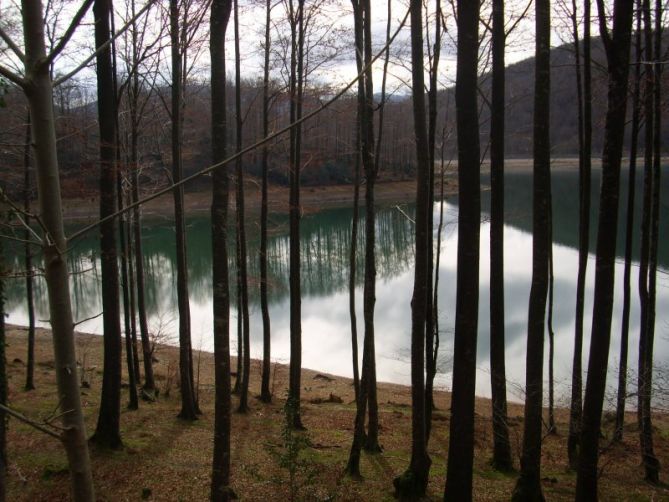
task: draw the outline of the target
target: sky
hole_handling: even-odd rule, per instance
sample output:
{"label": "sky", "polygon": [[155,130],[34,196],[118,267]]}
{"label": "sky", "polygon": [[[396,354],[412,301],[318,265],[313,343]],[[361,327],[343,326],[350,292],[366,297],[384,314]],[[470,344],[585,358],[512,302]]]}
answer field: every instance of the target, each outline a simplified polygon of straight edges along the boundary
{"label": "sky", "polygon": [[[310,65],[319,65],[310,76],[312,82],[341,86],[353,79],[356,73],[353,48],[351,3],[347,0],[308,0],[306,4],[309,11],[319,9],[311,24],[310,38],[311,48]],[[243,78],[258,79],[262,73],[262,46],[265,24],[265,2],[258,0],[240,0],[240,48]],[[410,77],[409,22],[392,45],[388,82],[388,91],[403,94],[409,93]],[[139,24],[147,27],[146,42],[159,38],[162,49],[158,53],[162,84],[169,82],[169,34],[165,25],[168,2],[159,0]],[[89,12],[64,53],[57,60],[55,70],[62,73],[75,67],[88,55],[93,52],[93,37],[92,12]],[[457,32],[452,2],[444,0],[442,10],[447,25],[443,38],[439,84],[443,87],[452,85],[455,78],[455,42]],[[533,24],[533,9],[529,8],[527,17],[519,22],[508,38],[507,63],[513,63],[531,56],[535,50],[532,42]],[[44,0],[50,12],[47,16],[47,36],[54,32],[58,38],[63,33],[82,0]],[[285,0],[273,0],[272,19],[273,75],[280,78],[280,47],[289,32],[285,23],[286,4]],[[191,50],[192,71],[191,77],[197,80],[207,80],[209,71],[208,34],[208,12],[204,13],[202,25],[196,37],[200,41],[199,48]],[[374,54],[385,46],[388,4],[382,0],[372,0],[372,36]],[[17,0],[0,0],[0,23],[19,46],[23,46],[21,32],[6,25],[18,17]],[[391,0],[391,31],[396,31],[408,9],[408,0]],[[508,26],[513,25],[522,12],[526,10],[528,0],[511,0],[506,2]],[[130,0],[115,0],[116,28],[120,29],[129,17],[125,12]],[[384,58],[380,58],[373,67],[375,91],[380,91]],[[228,72],[234,67],[232,17],[228,29]],[[79,74],[78,78],[89,84],[94,84],[94,69],[90,67]],[[17,69],[17,61],[11,59],[6,50],[0,53],[0,63]],[[434,17],[434,3],[429,4],[426,15],[432,24]],[[117,45],[119,53],[123,53],[124,37],[121,36]],[[135,0],[137,11],[146,4],[141,0]],[[561,44],[560,36],[553,35],[555,45]],[[0,41],[0,52],[8,46]],[[482,43],[482,54],[486,49],[488,44]],[[481,17],[489,15],[485,7]],[[426,38],[433,39],[434,34],[430,33]]]}

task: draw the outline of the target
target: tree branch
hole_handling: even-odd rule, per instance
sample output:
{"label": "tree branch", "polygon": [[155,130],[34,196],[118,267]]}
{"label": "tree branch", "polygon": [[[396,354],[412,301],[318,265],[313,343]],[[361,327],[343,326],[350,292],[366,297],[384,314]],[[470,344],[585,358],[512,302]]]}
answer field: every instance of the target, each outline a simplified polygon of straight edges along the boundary
{"label": "tree branch", "polygon": [[27,82],[24,78],[13,72],[4,66],[0,64],[0,76],[4,77],[19,87],[24,88]]}
{"label": "tree branch", "polygon": [[0,36],[19,59],[23,62],[25,61],[25,56],[18,46],[14,42],[8,34],[0,26]]}
{"label": "tree branch", "polygon": [[42,432],[58,440],[62,440],[62,437],[58,434],[38,423],[26,417],[20,413],[0,403],[0,409],[9,415]]}
{"label": "tree branch", "polygon": [[97,55],[106,49],[136,21],[139,17],[145,13],[156,0],[148,0],[146,5],[132,18],[112,37],[102,45],[96,49],[96,51],[87,58],[78,66],[70,72],[54,80],[53,85],[54,88],[68,80],[85,68]]}
{"label": "tree branch", "polygon": [[88,11],[94,0],[84,0],[84,2],[73,18],[71,23],[66,31],[52,51],[48,55],[42,64],[49,66],[53,63],[55,59],[63,50],[80,24],[82,19]]}

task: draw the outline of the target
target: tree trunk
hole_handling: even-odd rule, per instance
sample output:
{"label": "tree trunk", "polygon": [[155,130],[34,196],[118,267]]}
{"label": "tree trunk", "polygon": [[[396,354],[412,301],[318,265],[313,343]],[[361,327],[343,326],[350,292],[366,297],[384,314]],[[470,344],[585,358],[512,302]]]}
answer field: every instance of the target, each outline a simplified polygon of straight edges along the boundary
{"label": "tree trunk", "polygon": [[577,8],[576,0],[572,0],[572,20],[576,66],[577,103],[578,109],[579,169],[579,248],[575,316],[575,331],[572,376],[569,432],[567,445],[569,468],[576,470],[578,463],[578,447],[582,416],[582,357],[584,301],[587,264],[589,249],[590,205],[591,123],[590,48],[590,0],[584,1],[584,32],[583,47],[584,51],[583,78],[585,85],[581,83],[580,45],[578,33]]}
{"label": "tree trunk", "polygon": [[460,1],[458,5],[458,45],[456,91],[456,104],[458,143],[458,180],[459,190],[456,311],[453,361],[453,374],[448,464],[444,500],[464,501],[472,499],[472,479],[474,436],[474,416],[476,369],[476,354],[478,319],[480,233],[480,161],[477,96],[478,38],[479,7],[477,3]]}
{"label": "tree trunk", "polygon": [[[655,328],[656,284],[660,185],[660,139],[661,117],[660,99],[661,85],[661,64],[647,67],[646,124],[646,163],[645,170],[641,254],[639,278],[641,305],[639,365],[640,427],[640,439],[642,459],[645,473],[644,480],[654,484],[659,484],[659,462],[654,452],[651,403],[654,334]],[[650,2],[646,0],[643,7],[644,17],[646,22],[645,31],[647,46],[647,61],[659,61],[661,53],[661,2],[655,2],[656,12],[655,37],[651,37],[652,33],[650,10]],[[652,45],[654,40],[654,53]]]}
{"label": "tree trunk", "polygon": [[495,469],[502,471],[510,471],[513,467],[507,419],[507,401],[505,361],[505,332],[504,255],[504,180],[505,96],[505,53],[504,0],[493,0],[492,50],[492,97],[490,143],[491,182],[490,239],[490,359],[493,437],[493,454],[492,463]]}
{"label": "tree trunk", "polygon": [[[267,240],[268,210],[268,185],[269,151],[267,144],[262,146],[262,177],[261,200],[260,243],[259,259],[260,271],[260,297],[263,327],[263,356],[260,401],[267,403],[271,402],[272,397],[270,388],[271,360],[271,332],[268,302]],[[266,0],[266,11],[263,84],[263,137],[267,137],[269,133],[269,115],[270,101],[269,90],[270,52],[271,40],[270,36],[271,20],[271,0]]]}
{"label": "tree trunk", "polygon": [[[248,402],[248,394],[250,371],[250,337],[247,260],[245,225],[244,190],[244,180],[242,158],[237,156],[236,163],[237,191],[236,196],[236,207],[238,246],[239,253],[238,272],[240,279],[240,297],[243,333],[243,367],[238,412],[245,413],[249,411]],[[241,88],[241,76],[239,39],[238,0],[234,0],[235,66],[235,97],[236,119],[236,152],[239,153],[242,149],[242,131]]]}
{"label": "tree trunk", "polygon": [[67,248],[63,225],[52,94],[52,86],[48,67],[43,64],[46,56],[41,2],[31,0],[22,2],[25,49],[25,72],[31,83],[25,88],[31,115],[32,140],[37,177],[40,216],[49,239],[43,248],[45,272],[48,294],[58,392],[60,399],[60,409],[69,413],[61,413],[63,432],[62,439],[67,454],[71,480],[71,494],[75,502],[94,500],[94,494],[89,455],[80,399],[74,343],[73,321],[69,290],[67,261],[63,253]]}
{"label": "tree trunk", "polygon": [[374,193],[378,166],[374,160],[374,130],[373,123],[374,107],[372,71],[371,65],[372,55],[371,26],[371,8],[369,0],[361,0],[359,4],[362,16],[363,48],[365,72],[364,79],[364,103],[361,121],[361,130],[362,162],[366,180],[365,199],[365,259],[363,305],[363,311],[365,332],[364,337],[363,373],[367,371],[368,401],[368,429],[364,447],[369,452],[379,452],[378,432],[379,424],[377,394],[374,317],[376,297],[376,258],[375,254],[376,240],[376,213]]}
{"label": "tree trunk", "polygon": [[[137,387],[137,378],[136,367],[134,363],[135,355],[132,339],[131,327],[134,314],[134,304],[131,308],[130,301],[135,299],[131,295],[131,286],[129,269],[130,263],[130,255],[128,213],[124,212],[119,219],[119,234],[121,277],[121,285],[123,297],[123,307],[125,336],[126,358],[128,378],[129,399],[128,410],[137,410],[139,407]],[[116,140],[115,144],[116,166],[116,186],[117,208],[122,211],[124,204],[123,175],[121,171],[121,150],[119,120],[118,113],[115,117]],[[117,82],[117,58],[116,45],[113,40],[111,45],[112,53],[113,85],[115,91],[115,107],[118,109],[120,99]],[[114,17],[110,15],[110,24],[112,36],[115,32]],[[127,162],[125,168],[127,172]]]}
{"label": "tree trunk", "polygon": [[623,282],[623,297],[621,339],[618,378],[618,386],[616,408],[616,419],[613,438],[616,441],[622,441],[624,425],[627,390],[628,349],[631,294],[631,277],[633,242],[636,182],[636,166],[640,117],[640,102],[641,58],[642,54],[641,41],[641,17],[640,0],[636,0],[637,12],[637,27],[635,37],[635,68],[631,133],[630,158],[628,177],[627,210],[626,221],[625,252],[625,264]]}
{"label": "tree trunk", "polygon": [[536,12],[536,50],[534,114],[534,170],[533,193],[533,261],[532,278],[529,302],[526,365],[526,385],[525,416],[520,475],[511,498],[515,501],[530,501],[545,500],[542,493],[540,475],[542,428],[544,335],[549,266],[550,238],[549,234],[551,181],[550,176],[549,104],[550,88],[550,5],[548,0],[537,0],[535,4]]}
{"label": "tree trunk", "polygon": [[431,429],[432,411],[434,407],[433,392],[433,385],[436,374],[436,355],[434,350],[437,313],[437,305],[433,301],[433,280],[434,272],[433,268],[434,240],[432,231],[434,224],[433,218],[435,173],[435,154],[437,115],[438,71],[440,55],[442,23],[441,0],[436,0],[435,11],[435,35],[432,58],[429,71],[429,77],[430,85],[428,93],[428,137],[429,159],[429,199],[428,222],[428,273],[426,319],[426,341],[425,345],[426,377],[426,441],[429,441]]}
{"label": "tree trunk", "polygon": [[611,36],[606,28],[605,13],[599,11],[600,29],[606,48],[609,88],[602,160],[602,179],[600,191],[592,331],[584,405],[576,491],[576,501],[597,500],[597,493],[599,440],[609,352],[614,280],[615,248],[611,243],[616,242],[619,192],[619,182],[628,85],[630,36],[632,20],[633,3],[628,0],[615,0],[613,15],[613,31]]}
{"label": "tree trunk", "polygon": [[[151,401],[155,398],[156,387],[153,372],[153,366],[151,344],[149,336],[148,324],[146,310],[145,289],[145,280],[141,224],[141,209],[137,204],[133,211],[133,219],[132,217],[134,240],[135,270],[137,297],[137,312],[139,320],[140,332],[140,339],[142,348],[144,375],[143,396]],[[139,165],[134,161],[131,173],[132,201],[135,205],[139,200]]]}
{"label": "tree trunk", "polygon": [[[369,365],[367,361],[369,355],[363,344],[363,373],[360,381],[358,371],[358,351],[357,318],[355,308],[355,286],[359,201],[360,167],[362,159],[362,125],[365,103],[365,89],[364,76],[358,79],[355,131],[354,201],[349,262],[350,275],[349,280],[349,306],[352,340],[352,351],[354,382],[354,388],[356,404],[353,439],[346,470],[349,475],[355,478],[360,478],[360,462],[361,450],[365,441],[365,417],[368,398],[368,373],[365,369]],[[358,75],[363,71],[364,36],[363,25],[363,15],[359,0],[352,0],[352,4],[354,20],[354,33],[356,64]]]}
{"label": "tree trunk", "polygon": [[[125,344],[128,379],[129,398],[128,409],[133,410],[137,410],[139,406],[137,388],[137,377],[135,372],[134,357],[134,349],[132,339],[131,321],[134,310],[130,306],[131,297],[130,293],[129,268],[129,244],[127,240],[128,234],[127,214],[122,214],[119,228],[119,237],[120,247],[122,251],[121,258],[121,284],[123,295],[123,305],[125,329]],[[117,172],[117,198],[119,210],[123,208],[122,179],[120,172]]]}
{"label": "tree trunk", "polygon": [[432,231],[428,228],[429,194],[429,169],[428,136],[426,126],[423,67],[424,69],[422,15],[422,2],[414,1],[410,5],[413,109],[417,162],[416,214],[415,225],[415,259],[414,284],[411,305],[411,371],[412,393],[412,450],[410,464],[406,472],[394,480],[396,495],[402,498],[418,498],[425,496],[428,480],[431,460],[427,452],[425,387],[424,379],[425,361],[425,332],[428,268],[427,233]]}
{"label": "tree trunk", "polygon": [[[119,294],[119,275],[116,242],[116,219],[103,220],[116,212],[117,195],[116,190],[117,179],[116,150],[117,139],[116,122],[116,104],[111,47],[107,46],[105,50],[99,52],[96,58],[98,98],[98,119],[100,131],[100,217],[103,221],[100,226],[101,266],[103,321],[104,366],[100,408],[96,430],[91,439],[96,445],[105,448],[117,449],[122,447],[120,432],[120,399],[122,352]],[[96,47],[100,47],[109,41],[111,37],[110,25],[111,7],[109,0],[96,0],[93,7],[95,19],[95,39]]]}
{"label": "tree trunk", "polygon": [[[227,165],[214,170],[212,174],[212,205],[211,209],[212,239],[213,313],[215,378],[214,435],[211,492],[211,502],[228,502],[233,494],[230,488],[230,441],[231,419],[229,319],[230,307],[228,265],[228,227],[227,223],[229,183]],[[212,163],[218,163],[226,159],[227,149],[225,35],[232,7],[232,0],[213,0],[211,8],[210,31],[212,138]]]}
{"label": "tree trunk", "polygon": [[549,277],[548,298],[547,319],[548,351],[548,416],[547,433],[555,435],[557,431],[555,419],[554,400],[555,402],[554,359],[555,348],[554,337],[555,339],[553,324],[554,300],[554,285],[555,281],[554,274],[553,247],[552,208],[552,197],[549,201],[549,207],[551,207],[549,229]]}
{"label": "tree trunk", "polygon": [[[197,420],[197,410],[192,379],[192,363],[190,321],[190,311],[188,293],[188,272],[185,229],[184,196],[183,186],[179,185],[173,189],[176,243],[177,281],[177,296],[179,315],[179,362],[181,401],[181,410],[178,417],[185,420]],[[172,131],[172,183],[180,183],[182,176],[182,101],[183,97],[182,84],[182,48],[180,43],[179,12],[178,0],[170,0],[170,25],[172,68],[172,105],[171,109]]]}
{"label": "tree trunk", "polygon": [[[289,235],[290,249],[289,253],[290,273],[289,283],[290,295],[290,361],[289,398],[292,411],[293,427],[297,429],[303,429],[300,410],[301,372],[301,296],[300,273],[300,220],[301,216],[300,199],[300,173],[301,125],[295,125],[290,132],[290,156],[289,223]],[[302,99],[304,53],[304,0],[298,0],[298,8],[295,14],[293,1],[289,1],[290,14],[291,36],[290,120],[291,124],[300,119],[302,114],[301,98]]]}
{"label": "tree trunk", "polygon": [[[35,312],[34,305],[32,252],[30,243],[26,243],[25,248],[26,296],[28,315],[28,347],[25,391],[34,390],[35,342]],[[31,211],[31,202],[30,159],[30,115],[28,114],[26,123],[24,157],[24,218],[26,226],[30,224],[29,215]],[[26,242],[31,239],[30,231],[26,229],[24,235]]]}

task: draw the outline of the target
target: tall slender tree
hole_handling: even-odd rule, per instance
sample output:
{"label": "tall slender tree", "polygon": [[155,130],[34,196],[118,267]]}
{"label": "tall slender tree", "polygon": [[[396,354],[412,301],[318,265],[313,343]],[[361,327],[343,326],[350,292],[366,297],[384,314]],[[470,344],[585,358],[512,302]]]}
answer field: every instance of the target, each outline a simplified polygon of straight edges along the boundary
{"label": "tall slender tree", "polygon": [[[239,293],[241,310],[238,314],[242,316],[243,339],[243,359],[239,406],[238,411],[245,414],[248,410],[248,395],[250,371],[250,338],[247,259],[245,223],[244,190],[244,179],[242,157],[238,156],[235,163],[236,169],[236,218],[238,262],[238,270],[240,285]],[[238,0],[234,0],[235,79],[236,140],[236,154],[240,153],[242,149],[242,137],[243,121],[241,105],[241,69]]]}
{"label": "tall slender tree", "polygon": [[584,0],[584,16],[583,61],[581,65],[579,36],[578,29],[577,2],[573,0],[571,18],[574,42],[577,95],[577,105],[579,152],[579,249],[575,315],[575,330],[571,393],[570,418],[568,441],[568,461],[571,469],[576,469],[578,460],[578,446],[582,417],[582,358],[584,303],[588,253],[589,255],[591,171],[591,136],[592,132],[591,117],[592,104],[591,83],[590,29],[591,19],[591,0]]}
{"label": "tall slender tree", "polygon": [[536,20],[535,79],[533,148],[534,158],[533,201],[533,244],[532,277],[529,302],[526,359],[526,369],[525,416],[520,475],[513,493],[513,501],[529,501],[544,500],[541,488],[540,472],[541,456],[543,392],[543,367],[545,320],[548,285],[550,238],[549,234],[551,181],[550,176],[549,104],[550,88],[550,2],[546,0],[535,0]]}
{"label": "tall slender tree", "polygon": [[659,62],[661,56],[662,8],[661,2],[655,3],[655,23],[654,30],[651,21],[651,9],[649,0],[644,0],[642,9],[645,23],[646,59],[653,63],[646,70],[646,146],[644,177],[644,191],[639,279],[640,308],[639,379],[638,392],[639,398],[641,454],[646,480],[657,485],[659,481],[659,462],[654,452],[651,408],[653,355],[655,322],[657,261],[659,204],[661,103],[660,99],[661,85],[661,65],[654,63]]}
{"label": "tall slender tree", "polygon": [[[354,436],[346,472],[354,476],[359,476],[360,451],[364,444],[365,449],[374,452],[380,451],[378,440],[378,407],[376,395],[376,381],[374,327],[375,285],[376,270],[375,253],[375,219],[374,184],[376,180],[378,164],[374,158],[373,97],[373,85],[371,71],[371,8],[369,0],[352,0],[354,23],[356,62],[361,77],[358,82],[356,143],[360,146],[360,153],[355,164],[362,162],[366,179],[365,198],[365,267],[363,301],[364,329],[362,368],[362,375],[357,396]],[[368,432],[366,438],[364,432],[365,410],[369,409]],[[360,165],[356,165],[357,172]]]}
{"label": "tall slender tree", "polygon": [[458,141],[458,177],[459,185],[457,284],[451,416],[447,475],[444,500],[471,500],[474,438],[474,415],[476,371],[476,354],[478,318],[480,234],[480,155],[477,105],[478,29],[480,7],[478,3],[459,1],[458,6],[458,45],[456,87],[456,106]]}
{"label": "tall slender tree", "polygon": [[[290,299],[290,361],[289,396],[292,421],[292,426],[297,429],[303,429],[300,410],[302,345],[300,263],[300,221],[301,217],[300,196],[301,148],[302,127],[300,123],[290,128],[289,195],[289,238],[290,248],[289,253],[290,275],[289,279]],[[297,10],[293,0],[289,0],[289,19],[291,34],[291,50],[289,90],[290,94],[290,123],[294,124],[302,118],[302,102],[304,78],[304,0],[297,0]]]}
{"label": "tall slender tree", "polygon": [[623,300],[621,330],[621,336],[616,407],[616,419],[613,438],[617,441],[622,441],[627,393],[628,354],[631,293],[631,278],[634,226],[634,216],[636,185],[636,173],[638,142],[640,123],[640,92],[642,47],[641,42],[641,1],[637,0],[635,3],[637,12],[636,19],[634,81],[631,132],[631,139],[629,160],[626,224],[625,229],[625,261],[623,281]]}
{"label": "tall slender tree", "polygon": [[500,471],[508,471],[513,468],[507,420],[506,377],[505,361],[504,270],[504,183],[505,93],[505,48],[506,44],[504,0],[493,0],[492,7],[492,83],[490,141],[491,196],[490,225],[490,358],[493,436],[493,466]]}
{"label": "tall slender tree", "polygon": [[[197,420],[197,407],[192,376],[192,362],[190,312],[188,293],[188,272],[185,227],[184,200],[184,192],[182,184],[173,189],[176,240],[177,274],[177,298],[179,314],[179,361],[181,404],[180,418],[187,420]],[[180,26],[180,12],[178,0],[170,0],[170,26],[172,69],[172,99],[171,110],[172,132],[171,142],[172,152],[172,183],[180,183],[182,176],[182,104],[183,96],[182,87],[183,83],[182,74],[183,67],[181,41],[182,33]]]}
{"label": "tall slender tree", "polygon": [[[119,258],[121,270],[121,284],[124,320],[125,341],[129,396],[128,410],[137,410],[139,406],[139,399],[137,385],[138,364],[135,365],[135,352],[136,348],[133,344],[132,319],[134,315],[134,304],[132,309],[130,303],[134,298],[131,294],[130,268],[131,268],[129,240],[129,216],[126,211],[120,215],[118,228],[120,253]],[[115,151],[116,157],[116,187],[117,207],[119,211],[123,210],[125,198],[123,180],[124,174],[121,169],[121,135],[119,125],[118,113],[115,117],[116,139]],[[113,85],[115,92],[115,105],[118,110],[121,94],[118,89],[117,54],[116,40],[112,40],[111,46],[112,54]],[[110,24],[112,35],[115,31],[114,16],[110,15]]]}
{"label": "tall slender tree", "polygon": [[0,74],[21,88],[27,98],[31,119],[31,141],[37,176],[39,211],[45,235],[42,246],[49,303],[49,311],[52,330],[57,384],[61,409],[68,412],[61,414],[63,433],[61,437],[67,454],[70,469],[71,491],[74,502],[94,500],[94,493],[90,461],[79,391],[74,343],[74,328],[68,280],[68,266],[64,254],[67,247],[63,225],[53,99],[53,84],[50,73],[50,64],[64,48],[91,4],[87,1],[73,18],[69,36],[63,38],[51,52],[46,52],[42,2],[23,0],[21,4],[22,23],[24,39],[24,54],[20,53],[24,72],[23,76],[16,74],[0,63]]}
{"label": "tall slender tree", "polygon": [[98,52],[96,58],[98,101],[98,119],[100,131],[100,217],[103,221],[100,226],[101,264],[104,346],[104,366],[100,409],[96,430],[91,440],[98,446],[115,449],[122,447],[120,432],[121,343],[118,256],[116,243],[117,225],[115,219],[104,219],[116,212],[117,160],[116,100],[111,47],[109,43],[111,39],[110,19],[112,14],[111,2],[107,0],[96,0],[93,7],[95,22],[95,37],[96,47],[107,46],[104,50]]}
{"label": "tall slender tree", "polygon": [[[26,274],[26,298],[28,314],[28,347],[26,371],[26,379],[25,390],[34,390],[35,344],[35,318],[34,297],[33,286],[34,288],[32,257],[31,245],[27,242],[31,239],[30,232],[26,227],[24,237],[26,241],[24,253],[24,259]],[[32,193],[30,172],[31,168],[30,161],[30,116],[28,113],[26,124],[24,153],[23,157],[24,169],[24,185],[23,189],[24,203],[24,220],[26,225],[30,224],[31,201]]]}
{"label": "tall slender tree", "polygon": [[[422,1],[412,1],[410,5],[413,109],[417,162],[416,171],[417,181],[416,196],[414,284],[411,305],[411,372],[412,422],[411,459],[408,469],[393,481],[397,495],[402,498],[418,498],[425,496],[431,462],[427,449],[425,386],[424,374],[425,368],[425,335],[428,268],[427,233],[432,231],[428,228],[429,194],[429,162],[428,137],[425,112],[423,35],[422,16]],[[468,8],[461,2],[459,8]]]}
{"label": "tall slender tree", "polygon": [[598,222],[592,332],[584,404],[576,492],[576,501],[597,500],[597,495],[599,440],[609,352],[614,280],[615,247],[610,244],[616,241],[618,212],[619,182],[627,99],[629,52],[630,48],[633,2],[626,0],[615,0],[613,14],[613,30],[609,32],[603,0],[597,0],[600,32],[606,52],[608,79],[608,99],[602,159],[602,176]]}
{"label": "tall slender tree", "polygon": [[[263,353],[260,400],[268,404],[272,398],[270,387],[271,359],[271,328],[268,301],[267,239],[268,228],[268,182],[269,160],[269,146],[265,143],[262,147],[261,213],[260,230],[260,243],[259,256],[260,278],[260,296],[263,330]],[[269,133],[270,89],[270,78],[271,18],[272,0],[266,0],[266,12],[264,46],[263,89],[262,119],[263,137],[267,137]]]}
{"label": "tall slender tree", "polygon": [[[230,447],[231,416],[229,314],[230,307],[228,267],[228,207],[229,189],[228,168],[224,164],[213,171],[211,219],[212,244],[214,358],[215,370],[214,438],[212,470],[211,495],[212,502],[226,502],[235,496],[230,487],[231,454]],[[227,157],[227,142],[225,35],[232,8],[232,0],[212,0],[210,18],[211,93],[212,107],[212,162],[219,163]]]}
{"label": "tall slender tree", "polygon": [[[428,263],[429,268],[427,290],[425,359],[426,363],[426,433],[429,440],[431,430],[432,412],[434,407],[433,392],[434,379],[436,375],[436,360],[435,341],[438,312],[438,307],[434,299],[433,289],[434,283],[434,241],[432,229],[434,225],[433,210],[435,198],[434,192],[435,180],[435,158],[438,100],[438,74],[441,50],[442,30],[442,15],[441,0],[436,0],[434,20],[435,30],[433,47],[429,55],[428,126],[429,170],[429,200],[430,208],[428,212]],[[426,19],[426,32],[429,33],[428,24]]]}

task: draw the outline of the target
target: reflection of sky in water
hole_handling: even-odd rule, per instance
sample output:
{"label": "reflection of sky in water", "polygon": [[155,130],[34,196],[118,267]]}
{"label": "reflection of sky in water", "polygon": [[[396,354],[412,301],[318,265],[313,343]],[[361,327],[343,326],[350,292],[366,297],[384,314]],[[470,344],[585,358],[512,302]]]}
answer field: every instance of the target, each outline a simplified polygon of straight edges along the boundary
{"label": "reflection of sky in water", "polygon": [[[303,366],[326,372],[352,376],[347,281],[350,216],[342,218],[345,213],[328,211],[305,220],[302,244],[304,296],[302,302]],[[379,380],[408,384],[410,380],[410,301],[413,285],[412,224],[396,209],[379,210],[379,245],[377,295],[375,322],[376,332],[377,374]],[[506,334],[506,359],[510,398],[521,399],[518,389],[524,381],[527,311],[532,262],[530,233],[508,225],[505,231]],[[558,396],[565,396],[569,387],[573,344],[577,250],[557,243],[554,247],[555,279],[554,329],[555,333],[555,373]],[[191,226],[195,241],[190,243],[190,282],[193,347],[212,351],[211,263],[210,244],[204,234],[210,225],[204,220]],[[438,386],[449,388],[456,287],[457,207],[447,203],[440,269],[439,318],[441,333]],[[174,272],[174,261],[169,251],[160,250],[166,239],[154,236],[147,228],[146,265],[148,277],[147,290],[151,329],[170,333],[177,344]],[[270,267],[275,284],[270,307],[273,359],[282,362],[289,360],[289,308],[286,283],[287,235],[278,231],[272,238],[270,253],[276,260]],[[488,303],[489,271],[489,224],[481,224],[481,249],[477,394],[489,396],[489,326]],[[76,319],[83,319],[100,313],[99,264],[87,250],[71,261],[72,269],[82,271],[71,280]],[[655,360],[666,361],[669,354],[667,340],[669,301],[669,279],[665,273],[658,273],[658,287]],[[609,374],[615,376],[619,352],[622,263],[616,265],[616,289]],[[8,293],[9,323],[27,324],[27,317],[21,284],[11,284]],[[636,366],[639,309],[636,291],[638,265],[632,271],[633,298],[630,331],[630,367]],[[251,329],[252,357],[262,356],[262,325],[257,294],[251,294]],[[584,363],[586,368],[595,263],[592,254],[589,259],[586,300]],[[359,267],[357,292],[358,330],[361,346],[363,333],[362,290],[362,271]],[[78,325],[80,331],[101,332],[101,317]],[[236,310],[231,310],[231,343],[236,346]],[[37,303],[38,319],[48,318],[44,296]],[[251,264],[251,275],[257,274],[257,264]],[[440,209],[436,204],[434,216],[437,223]],[[38,291],[43,295],[46,288],[38,284]]]}

